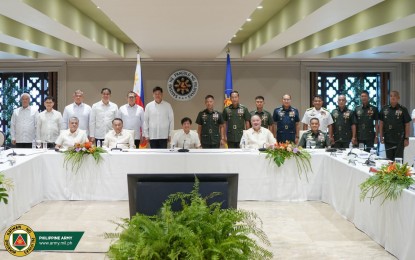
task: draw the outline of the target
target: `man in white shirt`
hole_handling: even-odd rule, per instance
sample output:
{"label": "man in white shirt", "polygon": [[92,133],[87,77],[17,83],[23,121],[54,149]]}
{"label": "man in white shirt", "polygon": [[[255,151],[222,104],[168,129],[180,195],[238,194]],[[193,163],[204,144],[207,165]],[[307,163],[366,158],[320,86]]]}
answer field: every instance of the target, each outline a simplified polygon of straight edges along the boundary
{"label": "man in white shirt", "polygon": [[73,101],[75,101],[71,104],[66,106],[63,113],[63,129],[68,129],[69,119],[72,117],[77,117],[79,120],[79,129],[87,131],[86,132],[88,136],[89,134],[89,120],[91,111],[91,107],[83,102],[84,96],[83,97],[83,92],[80,90],[76,90],[73,95]]}
{"label": "man in white shirt", "polygon": [[411,119],[412,117],[413,127],[413,132],[415,137],[415,109],[413,109],[412,112]]}
{"label": "man in white shirt", "polygon": [[58,148],[62,148],[66,149],[73,146],[78,143],[78,144],[82,144],[88,141],[85,131],[83,130],[78,129],[79,124],[79,120],[77,117],[73,117],[69,119],[69,129],[63,130],[62,130],[55,143],[57,143],[56,144],[55,148],[60,149]]}
{"label": "man in white shirt", "polygon": [[275,144],[276,140],[270,130],[261,126],[262,121],[259,115],[256,114],[251,117],[251,123],[252,127],[247,130],[245,130],[241,139],[240,146],[242,148],[251,148],[255,149],[262,148],[267,148]]}
{"label": "man in white shirt", "polygon": [[61,113],[53,109],[54,103],[54,98],[50,96],[45,98],[44,105],[46,110],[42,112],[38,115],[36,131],[37,140],[41,140],[43,142],[48,142],[48,148],[53,148],[56,140],[60,133],[63,128],[62,116]]}
{"label": "man in white shirt", "polygon": [[119,118],[115,118],[112,122],[112,126],[113,130],[111,130],[105,135],[105,139],[103,143],[103,148],[108,148],[133,149],[135,148],[133,135],[127,130],[123,129],[123,120]]}
{"label": "man in white shirt", "polygon": [[127,101],[128,103],[120,107],[118,111],[118,118],[123,119],[123,129],[134,130],[134,143],[137,148],[139,147],[141,136],[141,132],[142,126],[144,119],[144,112],[143,108],[135,103],[136,97],[136,92],[130,91],[127,96]]}
{"label": "man in white shirt", "polygon": [[191,149],[198,148],[202,147],[200,142],[198,133],[194,131],[191,131],[190,129],[192,122],[191,118],[186,117],[181,120],[182,128],[182,129],[175,134],[172,139],[171,145],[178,148]]}
{"label": "man in white shirt", "polygon": [[143,130],[143,134],[145,139],[150,141],[151,148],[156,149],[167,149],[167,143],[170,139],[170,133],[174,128],[174,116],[172,108],[170,104],[162,99],[163,95],[163,91],[161,87],[157,86],[153,89],[153,95],[154,101],[147,104],[145,108]]}
{"label": "man in white shirt", "polygon": [[112,129],[112,120],[117,117],[118,111],[118,106],[110,101],[111,91],[109,88],[104,88],[101,90],[102,100],[92,105],[89,124],[89,130],[90,138],[91,142],[97,142],[98,140],[102,143],[107,132]]}
{"label": "man in white shirt", "polygon": [[29,106],[30,100],[30,96],[27,92],[21,95],[21,101],[22,107],[16,108],[13,112],[11,119],[11,126],[10,130],[12,143],[16,148],[32,148],[32,143],[36,137],[36,123],[38,115],[38,111],[36,107]]}
{"label": "man in white shirt", "polygon": [[306,110],[303,117],[302,121],[303,125],[303,130],[310,130],[310,119],[315,118],[319,119],[320,127],[319,125],[319,130],[320,130],[325,133],[329,132],[329,136],[332,136],[332,128],[333,120],[331,114],[326,108],[322,107],[323,103],[323,100],[321,96],[314,96],[313,101],[313,106],[315,107],[312,107]]}

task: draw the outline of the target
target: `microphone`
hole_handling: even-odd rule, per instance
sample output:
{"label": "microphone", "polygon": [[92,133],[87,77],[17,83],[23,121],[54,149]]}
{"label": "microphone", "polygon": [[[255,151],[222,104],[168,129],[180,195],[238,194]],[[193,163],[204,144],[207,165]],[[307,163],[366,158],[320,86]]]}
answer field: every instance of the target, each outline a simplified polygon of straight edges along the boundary
{"label": "microphone", "polygon": [[7,149],[11,149],[12,151],[12,153],[10,153],[6,156],[8,157],[13,156],[25,156],[25,154],[18,154],[15,152],[13,147],[8,146],[4,146],[6,150]]}
{"label": "microphone", "polygon": [[116,143],[116,147],[112,148],[111,147],[111,151],[123,151],[123,149],[122,148],[118,148],[118,144],[125,144],[129,145],[129,143]]}
{"label": "microphone", "polygon": [[184,147],[186,140],[187,139],[184,139],[183,146],[183,148],[179,149],[178,152],[189,152],[189,149],[185,149]]}
{"label": "microphone", "polygon": [[262,151],[260,152],[265,151],[268,149],[266,147],[266,143],[264,143],[262,148],[259,148],[258,151]]}
{"label": "microphone", "polygon": [[[384,149],[380,151],[377,152],[377,156],[379,156],[380,153],[383,152],[394,149],[398,149],[397,148],[396,144],[395,146],[389,147],[388,149]],[[383,158],[378,158],[378,160],[382,159]]]}

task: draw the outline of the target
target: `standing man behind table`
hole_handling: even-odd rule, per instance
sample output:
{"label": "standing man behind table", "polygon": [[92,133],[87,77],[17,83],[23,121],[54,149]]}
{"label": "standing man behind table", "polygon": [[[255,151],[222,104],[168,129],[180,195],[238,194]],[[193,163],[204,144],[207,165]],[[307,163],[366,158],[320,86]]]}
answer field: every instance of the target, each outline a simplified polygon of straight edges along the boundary
{"label": "standing man behind table", "polygon": [[376,107],[369,104],[369,91],[363,90],[360,96],[361,100],[361,104],[355,108],[354,115],[354,124],[352,127],[352,141],[354,145],[362,143],[366,146],[366,151],[370,151],[371,148],[374,147],[374,144],[377,144],[378,128],[378,118],[379,120],[378,111]]}
{"label": "standing man behind table", "polygon": [[206,109],[199,112],[196,121],[198,127],[197,131],[200,139],[202,148],[206,149],[209,148],[220,148],[220,144],[225,140],[225,135],[226,135],[224,127],[224,121],[221,113],[215,110],[214,109],[214,98],[212,95],[206,95],[205,100]]}
{"label": "standing man behind table", "polygon": [[80,90],[76,90],[73,95],[73,101],[75,101],[71,104],[66,106],[63,113],[63,129],[68,129],[69,127],[69,119],[72,117],[77,117],[79,121],[79,129],[84,130],[88,136],[89,134],[89,124],[91,109],[91,107],[83,102],[84,97],[84,93]]}
{"label": "standing man behind table", "polygon": [[30,95],[27,93],[23,93],[21,96],[21,102],[22,106],[14,110],[11,119],[11,126],[10,130],[12,143],[16,148],[32,148],[32,143],[36,137],[36,128],[38,115],[38,111],[34,106],[29,106],[30,102]]}
{"label": "standing man behind table", "polygon": [[[403,158],[404,152],[404,147],[409,146],[410,125],[411,119],[409,114],[407,108],[399,104],[400,96],[398,91],[390,91],[390,104],[383,107],[380,112],[379,116],[380,122],[380,138],[381,142],[385,144],[386,155],[388,159],[395,160],[396,157]],[[391,149],[392,147],[396,147],[395,149]]]}
{"label": "standing man behind table", "polygon": [[90,117],[89,126],[90,134],[90,138],[91,142],[97,143],[99,140],[101,144],[104,140],[106,133],[112,129],[112,120],[117,117],[118,110],[118,106],[114,103],[110,102],[111,90],[108,88],[104,88],[100,91],[102,96],[100,101],[94,104],[93,104]]}
{"label": "standing man behind table", "polygon": [[50,96],[45,98],[44,105],[46,108],[46,110],[40,113],[37,120],[37,125],[36,129],[37,135],[37,139],[47,143],[48,148],[52,148],[55,146],[55,142],[60,133],[60,130],[63,130],[63,126],[62,117],[61,113],[53,109],[54,103],[54,98]]}
{"label": "standing man behind table", "polygon": [[338,95],[338,107],[333,110],[331,114],[334,122],[332,126],[333,130],[332,132],[333,134],[330,138],[331,143],[333,147],[340,148],[348,148],[352,138],[353,113],[353,112],[348,109],[346,104],[347,102],[345,95]]}
{"label": "standing man behind table", "polygon": [[246,147],[244,148],[251,148],[255,149],[262,148],[267,148],[274,145],[276,142],[276,140],[273,135],[269,129],[261,126],[262,121],[259,115],[253,115],[251,118],[251,123],[252,127],[249,129],[244,131],[243,135],[243,139],[247,143],[243,144],[241,140],[241,145],[245,145]]}
{"label": "standing man behind table", "polygon": [[144,138],[150,142],[150,147],[153,149],[166,149],[168,141],[170,141],[170,133],[174,128],[174,115],[173,110],[170,104],[163,100],[163,90],[160,86],[153,87],[153,96],[154,100],[147,104],[145,108],[144,118],[143,131]]}
{"label": "standing man behind table", "polygon": [[253,115],[259,115],[261,120],[261,126],[265,128],[269,129],[274,136],[275,138],[275,128],[271,114],[266,110],[263,109],[265,103],[264,98],[263,96],[257,96],[255,99],[256,108],[257,109],[250,112],[252,118]]}
{"label": "standing man behind table", "polygon": [[330,136],[332,136],[332,128],[333,120],[330,113],[326,108],[322,107],[323,105],[323,101],[322,97],[317,95],[318,96],[314,96],[313,101],[313,106],[315,107],[312,107],[306,110],[303,117],[302,121],[303,125],[303,130],[311,129],[310,121],[313,117],[319,119],[319,128],[322,132],[327,133],[327,128]]}
{"label": "standing man behind table", "polygon": [[303,133],[298,145],[306,148],[307,140],[315,141],[316,146],[314,147],[316,148],[325,148],[329,146],[330,146],[330,141],[328,136],[326,132],[321,131],[319,128],[320,128],[319,119],[317,118],[312,118],[310,121],[310,125],[311,129]]}
{"label": "standing man behind table", "polygon": [[238,91],[231,91],[230,97],[232,104],[224,108],[223,113],[223,118],[227,125],[227,130],[226,141],[228,145],[228,148],[238,148],[243,134],[243,130],[249,129],[250,125],[250,118],[251,116],[247,108],[239,103],[239,95]]}
{"label": "standing man behind table", "polygon": [[130,91],[127,96],[127,103],[119,108],[118,114],[118,118],[123,119],[123,128],[129,130],[134,130],[134,143],[136,148],[138,148],[140,143],[141,137],[141,131],[144,120],[144,112],[143,108],[135,103],[136,93],[132,91]]}
{"label": "standing man behind table", "polygon": [[182,130],[178,131],[172,138],[172,145],[173,145],[178,148],[189,149],[201,148],[201,145],[198,134],[195,132],[190,130],[191,124],[192,124],[192,120],[188,117],[184,117],[181,121],[182,126]]}
{"label": "standing man behind table", "polygon": [[291,97],[288,93],[282,96],[282,105],[274,110],[273,115],[273,120],[276,126],[276,138],[278,142],[284,142],[288,141],[298,143],[300,125],[299,121],[299,113],[297,109],[291,106]]}

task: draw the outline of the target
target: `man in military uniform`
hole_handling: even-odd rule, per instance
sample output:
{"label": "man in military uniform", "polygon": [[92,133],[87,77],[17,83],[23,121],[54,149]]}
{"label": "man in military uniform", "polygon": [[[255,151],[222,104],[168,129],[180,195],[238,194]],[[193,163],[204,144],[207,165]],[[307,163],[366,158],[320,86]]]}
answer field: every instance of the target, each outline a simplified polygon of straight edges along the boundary
{"label": "man in military uniform", "polygon": [[288,93],[282,96],[282,105],[274,110],[273,115],[273,120],[276,126],[276,137],[278,142],[284,142],[289,141],[297,143],[298,142],[300,122],[299,124],[299,113],[297,109],[291,106],[291,97]]}
{"label": "man in military uniform", "polygon": [[221,140],[223,141],[225,138],[224,121],[221,113],[213,109],[214,107],[214,97],[211,95],[207,95],[205,98],[206,109],[198,113],[196,121],[198,125],[197,131],[200,139],[202,148],[220,148]]}
{"label": "man in military uniform", "polygon": [[338,107],[333,110],[331,114],[334,122],[332,126],[333,130],[333,134],[330,138],[331,143],[333,147],[340,148],[348,148],[351,141],[352,136],[352,132],[353,112],[348,109],[346,105],[346,95],[338,95]]}
{"label": "man in military uniform", "polygon": [[228,148],[239,148],[239,144],[241,140],[243,134],[243,130],[250,129],[250,114],[247,108],[239,103],[239,93],[236,91],[231,91],[230,97],[232,104],[224,108],[223,113],[223,118],[227,125],[227,135],[225,140],[228,144]]}
{"label": "man in military uniform", "polygon": [[388,159],[395,160],[396,157],[403,158],[404,152],[404,147],[408,146],[409,144],[410,126],[411,118],[407,109],[399,104],[400,97],[398,91],[390,91],[390,105],[387,105],[382,108],[379,115],[380,123],[380,138],[381,142],[385,144],[386,155]]}
{"label": "man in military uniform", "polygon": [[257,96],[255,99],[256,106],[256,110],[254,110],[250,112],[251,116],[256,115],[260,116],[261,120],[261,126],[265,128],[269,129],[274,136],[275,138],[275,128],[271,114],[267,111],[263,109],[265,101],[263,96]]}
{"label": "man in military uniform", "polygon": [[354,113],[354,117],[352,129],[352,143],[355,145],[362,143],[366,146],[366,151],[370,151],[371,147],[377,144],[378,128],[378,110],[376,107],[369,104],[369,92],[365,90],[360,94],[361,101],[361,105],[356,107]]}
{"label": "man in military uniform", "polygon": [[324,148],[330,146],[330,141],[328,136],[326,132],[319,130],[320,125],[319,120],[318,118],[312,118],[310,121],[310,126],[311,130],[304,132],[299,142],[299,146],[306,147],[307,141],[307,140],[314,141],[316,145],[315,148]]}
{"label": "man in military uniform", "polygon": [[332,129],[331,125],[333,124],[333,120],[330,113],[326,108],[322,107],[323,103],[323,100],[321,96],[314,96],[313,101],[313,106],[315,107],[312,107],[306,110],[303,117],[302,121],[303,125],[303,130],[306,130],[311,128],[310,124],[310,120],[311,118],[315,118],[319,119],[320,124],[319,129],[323,132],[327,133],[327,130],[329,130],[329,134],[331,137],[332,133]]}

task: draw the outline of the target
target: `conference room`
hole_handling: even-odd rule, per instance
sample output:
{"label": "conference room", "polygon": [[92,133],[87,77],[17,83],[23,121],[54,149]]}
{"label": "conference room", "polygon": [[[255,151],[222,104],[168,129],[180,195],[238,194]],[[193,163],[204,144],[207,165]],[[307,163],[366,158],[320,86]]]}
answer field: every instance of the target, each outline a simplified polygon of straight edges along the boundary
{"label": "conference room", "polygon": [[[262,221],[262,229],[271,244],[263,246],[274,255],[270,259],[415,259],[415,192],[408,186],[395,200],[362,199],[360,185],[373,175],[373,168],[380,169],[383,160],[367,166],[370,155],[357,148],[333,151],[322,149],[306,149],[311,167],[299,174],[295,157],[286,159],[279,167],[268,155],[267,150],[231,148],[222,140],[218,149],[190,149],[186,152],[179,152],[180,148],[152,149],[144,128],[134,132],[140,143],[135,149],[108,149],[99,154],[100,162],[88,155],[84,155],[78,171],[66,160],[67,150],[46,149],[31,138],[29,148],[16,148],[10,133],[14,108],[21,107],[20,96],[24,92],[30,95],[30,104],[39,114],[47,110],[45,103],[49,95],[54,98],[54,110],[64,115],[66,107],[76,103],[77,90],[82,90],[82,103],[91,107],[103,101],[103,89],[110,89],[109,101],[120,109],[128,104],[129,92],[134,92],[137,106],[142,106],[143,116],[147,105],[155,102],[154,87],[163,89],[162,100],[170,105],[174,116],[169,126],[169,133],[182,131],[182,118],[191,118],[191,131],[198,132],[197,114],[206,109],[205,99],[209,94],[214,97],[213,109],[221,114],[229,103],[231,90],[239,92],[239,103],[250,112],[258,111],[256,97],[263,96],[263,108],[272,116],[275,110],[283,105],[283,96],[289,94],[291,107],[298,109],[300,131],[304,114],[313,106],[313,96],[321,96],[324,108],[331,112],[338,107],[338,96],[344,94],[350,111],[359,106],[361,90],[368,90],[370,103],[379,110],[390,104],[391,90],[400,93],[399,105],[407,109],[410,116],[415,108],[415,18],[415,7],[411,0],[331,1],[284,0],[220,1],[150,1],[60,0],[22,1],[2,0],[0,11],[0,74],[1,130],[5,135],[0,157],[0,188],[7,187],[7,203],[0,199],[0,259],[13,259],[29,249],[27,259],[112,259],[108,252],[117,239],[104,235],[119,232],[115,223],[130,217],[138,202],[134,188],[139,179],[162,175],[170,180],[198,176],[202,182],[209,176],[228,175],[237,176],[237,181],[229,179],[230,206],[256,213]],[[38,245],[39,239],[47,235],[53,237],[54,232],[67,237],[69,232],[82,233],[74,248],[43,248]],[[408,142],[401,162],[413,166],[415,151],[414,127],[411,120],[409,132],[402,136]],[[28,227],[19,241],[9,229],[23,224]],[[90,127],[86,132],[92,145],[105,136],[93,136]],[[380,142],[375,146],[380,157],[385,157],[386,147]],[[82,116],[78,113],[80,130],[84,130]],[[31,249],[31,234],[38,239]],[[222,131],[226,133],[236,125],[230,125]],[[162,188],[152,188],[157,196]],[[67,131],[69,124],[64,126],[59,131]],[[107,120],[98,116],[96,122]],[[143,195],[151,201],[152,195]]]}

